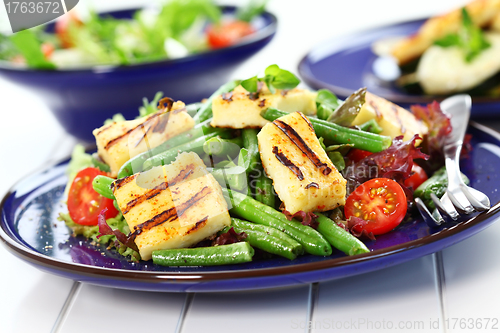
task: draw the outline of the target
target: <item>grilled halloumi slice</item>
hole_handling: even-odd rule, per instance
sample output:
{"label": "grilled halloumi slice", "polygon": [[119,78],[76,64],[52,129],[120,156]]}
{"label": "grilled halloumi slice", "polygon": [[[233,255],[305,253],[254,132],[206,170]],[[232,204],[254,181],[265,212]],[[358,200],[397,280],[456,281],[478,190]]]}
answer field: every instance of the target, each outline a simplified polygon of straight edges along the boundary
{"label": "grilled halloumi slice", "polygon": [[346,192],[346,181],[331,162],[316,136],[313,127],[307,118],[299,111],[279,118],[264,126],[258,135],[259,151],[266,174],[272,179],[275,190],[289,212],[293,214],[301,210],[305,212],[324,211],[333,209],[340,205],[344,205]]}
{"label": "grilled halloumi slice", "polygon": [[231,93],[221,95],[214,99],[212,107],[213,111],[213,115],[212,126],[234,128],[260,128],[270,122],[260,116],[261,112],[270,107],[276,108],[286,112],[293,112],[298,111],[308,115],[312,115],[316,114],[316,93],[311,91],[297,88],[286,91],[277,91],[274,95],[264,86],[259,94],[251,94],[240,85],[234,89]]}
{"label": "grilled halloumi slice", "polygon": [[385,99],[368,92],[365,94],[365,103],[362,107],[358,115],[353,122],[352,125],[360,125],[372,119],[376,120],[383,130],[380,134],[394,138],[403,134],[405,141],[411,139],[415,134],[419,134],[421,137],[428,132],[427,126],[421,121],[416,119],[416,118],[411,112]]}
{"label": "grilled halloumi slice", "polygon": [[[397,60],[400,65],[408,62],[419,57],[437,40],[451,33],[456,33],[461,25],[462,16],[461,15],[461,9],[456,9],[444,15],[438,16],[431,18],[424,23],[417,33],[407,37],[395,45],[391,53]],[[500,12],[500,0],[475,0],[465,6],[473,22],[478,26],[483,27],[491,23]]]}
{"label": "grilled halloumi slice", "polygon": [[462,49],[458,47],[449,47],[445,48],[437,46],[433,46],[424,53],[419,62],[416,73],[418,80],[424,91],[428,94],[450,94],[468,90],[480,84],[496,74],[500,71],[500,33],[485,33],[486,40],[490,43],[490,47],[484,50],[475,58],[468,63],[464,58],[464,54]]}
{"label": "grilled halloumi slice", "polygon": [[169,165],[156,167],[150,170],[117,180],[112,185],[114,195],[131,231],[138,233],[136,241],[142,260],[150,260],[154,250],[181,248],[189,247],[206,238],[211,236],[231,223],[226,202],[219,184],[207,170],[203,162],[197,154],[191,152],[178,155],[177,159]]}
{"label": "grilled halloumi slice", "polygon": [[98,153],[102,160],[110,166],[112,176],[116,177],[117,173],[122,165],[131,158],[141,153],[157,146],[170,138],[190,129],[194,126],[195,122],[187,113],[183,102],[178,101],[172,104],[170,111],[161,110],[146,117],[122,122],[117,122],[106,125],[93,131],[97,143]]}

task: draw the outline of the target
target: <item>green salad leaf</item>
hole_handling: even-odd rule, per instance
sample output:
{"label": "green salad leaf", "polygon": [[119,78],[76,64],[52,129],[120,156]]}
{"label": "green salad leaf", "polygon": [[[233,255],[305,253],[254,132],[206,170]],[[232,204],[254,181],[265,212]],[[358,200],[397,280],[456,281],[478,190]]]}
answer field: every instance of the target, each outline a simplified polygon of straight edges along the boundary
{"label": "green salad leaf", "polygon": [[33,31],[29,30],[23,30],[10,36],[11,41],[23,56],[30,67],[40,69],[56,69],[55,65],[51,62],[47,60],[43,54],[41,47],[41,42]]}
{"label": "green salad leaf", "polygon": [[239,8],[236,13],[236,17],[237,19],[242,21],[249,22],[255,17],[259,15],[264,11],[267,4],[268,0],[250,0],[247,5]]}
{"label": "green salad leaf", "polygon": [[242,81],[241,84],[247,91],[252,92],[258,92],[259,88],[259,82],[264,82],[267,86],[271,93],[275,93],[277,88],[282,90],[295,88],[301,81],[292,73],[286,70],[279,68],[279,65],[274,64],[267,67],[265,71],[265,75],[263,78],[259,78],[256,76]]}
{"label": "green salad leaf", "polygon": [[442,47],[459,46],[464,52],[466,62],[470,62],[482,52],[490,47],[490,43],[486,39],[482,30],[474,24],[470,16],[465,8],[462,8],[462,24],[457,34],[450,34],[436,41],[435,44]]}

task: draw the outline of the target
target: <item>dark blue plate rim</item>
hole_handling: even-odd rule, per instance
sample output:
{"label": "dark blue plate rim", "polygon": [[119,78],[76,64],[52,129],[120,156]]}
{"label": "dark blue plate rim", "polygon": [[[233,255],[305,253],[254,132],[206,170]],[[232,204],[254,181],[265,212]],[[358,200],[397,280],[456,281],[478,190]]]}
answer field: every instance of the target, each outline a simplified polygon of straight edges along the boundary
{"label": "dark blue plate rim", "polygon": [[[0,240],[12,254],[40,269],[59,276],[103,286],[136,290],[185,292],[189,291],[206,292],[244,290],[280,287],[323,281],[359,274],[387,267],[430,254],[461,241],[481,231],[495,221],[500,210],[500,202],[496,203],[490,210],[432,234],[400,244],[359,255],[328,259],[320,261],[277,267],[234,270],[223,270],[210,272],[186,271],[172,272],[150,271],[139,271],[99,267],[59,260],[36,251],[22,243],[9,229],[9,222],[5,212],[5,205],[10,196],[15,192],[16,184],[4,197],[0,205],[1,216],[0,221]],[[500,143],[500,133],[471,121],[471,128],[488,135]],[[57,163],[44,168],[41,173],[61,163]]]}
{"label": "dark blue plate rim", "polygon": [[[330,51],[326,51],[320,60],[327,60],[343,52],[356,49],[372,53],[370,45],[381,38],[385,30],[396,31],[403,30],[405,35],[416,31],[428,18],[421,18],[377,27],[373,29],[357,31],[343,36],[339,36],[325,41],[315,46],[299,61],[298,70],[299,74],[306,84],[315,89],[320,89],[325,88],[330,90],[334,93],[343,98],[352,94],[353,90],[338,83],[334,83],[319,79],[312,72],[311,68],[315,65],[311,58],[312,54],[316,51],[323,48],[333,46]],[[439,102],[449,96],[439,95],[417,95],[407,94],[392,88],[390,92],[382,93],[378,93],[378,95],[398,104],[427,104],[437,100]],[[474,106],[496,104],[500,102],[500,98],[480,96],[473,96],[473,102]],[[362,75],[366,73],[365,68],[366,62],[354,68],[350,68],[352,71],[352,75],[359,77],[359,87],[363,86]],[[487,116],[491,115],[491,111],[483,112],[474,110],[472,115]],[[376,59],[376,55],[373,55],[372,59]]]}
{"label": "dark blue plate rim", "polygon": [[[35,73],[57,73],[61,74],[68,73],[95,73],[129,70],[138,70],[153,66],[172,66],[183,63],[189,63],[203,58],[209,56],[216,56],[234,50],[243,49],[247,46],[256,43],[269,37],[276,33],[278,23],[275,15],[267,11],[263,11],[259,16],[265,18],[269,23],[261,29],[243,39],[240,43],[219,49],[209,50],[189,55],[185,57],[174,59],[168,59],[153,61],[149,61],[126,65],[97,65],[83,68],[53,69],[33,69],[25,67],[14,66],[7,61],[0,61],[0,69],[8,71]],[[121,14],[135,11],[141,8],[135,8],[131,9],[126,9],[101,13],[101,15],[110,14]],[[219,6],[225,12],[234,12],[238,8],[235,6]]]}

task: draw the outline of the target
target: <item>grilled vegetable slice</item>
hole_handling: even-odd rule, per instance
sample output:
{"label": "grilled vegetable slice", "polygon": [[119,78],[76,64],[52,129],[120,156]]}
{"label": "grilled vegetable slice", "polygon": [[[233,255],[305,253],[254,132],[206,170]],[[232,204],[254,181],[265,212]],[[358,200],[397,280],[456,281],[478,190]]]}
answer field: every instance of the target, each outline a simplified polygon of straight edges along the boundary
{"label": "grilled vegetable slice", "polygon": [[153,251],[163,249],[169,249],[189,247],[214,234],[225,227],[231,224],[226,202],[222,195],[221,187],[208,172],[203,162],[196,153],[181,153],[174,162],[169,165],[156,167],[148,171],[117,180],[112,185],[114,195],[131,231],[137,234],[135,241],[143,260],[149,260]]}
{"label": "grilled vegetable slice", "polygon": [[183,102],[178,101],[172,104],[168,110],[161,110],[146,117],[128,121],[111,123],[93,131],[96,141],[99,155],[110,167],[112,176],[115,178],[121,166],[131,158],[159,145],[170,138],[175,136],[194,127],[194,121],[187,113]]}
{"label": "grilled vegetable slice", "polygon": [[300,111],[308,115],[312,115],[316,114],[316,93],[306,90],[296,88],[288,91],[280,90],[273,94],[264,86],[259,93],[250,93],[240,85],[235,88],[232,92],[221,95],[214,99],[212,106],[213,112],[213,117],[212,126],[236,128],[250,128],[261,127],[269,122],[261,117],[260,113],[267,108],[272,107],[288,112]]}
{"label": "grilled vegetable slice", "polygon": [[292,214],[302,210],[306,212],[331,210],[345,203],[346,182],[327,156],[315,134],[312,125],[302,113],[296,112],[277,119],[265,126],[258,135],[261,158],[266,174],[272,179],[276,193],[284,203],[287,210]]}

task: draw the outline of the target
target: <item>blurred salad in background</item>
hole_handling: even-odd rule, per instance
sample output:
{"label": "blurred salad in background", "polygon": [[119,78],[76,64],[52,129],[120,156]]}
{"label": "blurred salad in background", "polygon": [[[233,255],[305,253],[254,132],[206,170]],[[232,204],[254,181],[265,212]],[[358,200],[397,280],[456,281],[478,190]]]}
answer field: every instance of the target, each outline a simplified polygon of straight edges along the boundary
{"label": "blurred salad in background", "polygon": [[170,0],[157,7],[149,7],[136,11],[130,19],[118,19],[106,14],[100,15],[92,11],[85,19],[78,16],[74,10],[56,20],[54,32],[47,31],[45,26],[41,26],[19,32],[10,36],[0,34],[0,60],[7,61],[17,66],[41,69],[78,68],[101,64],[110,65],[126,65],[168,59],[181,58],[192,54],[233,45],[255,32],[251,24],[252,19],[264,10],[267,0],[250,0],[245,7],[238,8],[234,15],[228,16],[211,0]]}

